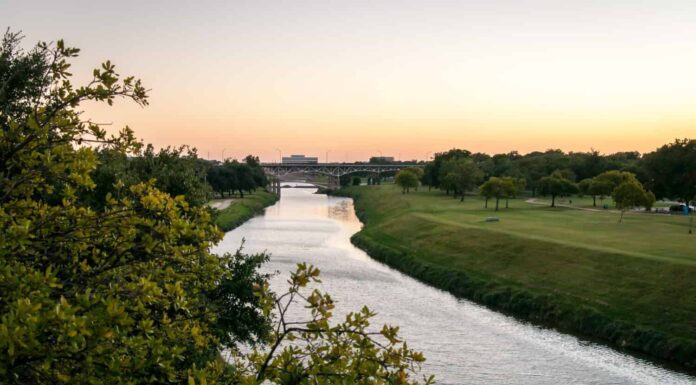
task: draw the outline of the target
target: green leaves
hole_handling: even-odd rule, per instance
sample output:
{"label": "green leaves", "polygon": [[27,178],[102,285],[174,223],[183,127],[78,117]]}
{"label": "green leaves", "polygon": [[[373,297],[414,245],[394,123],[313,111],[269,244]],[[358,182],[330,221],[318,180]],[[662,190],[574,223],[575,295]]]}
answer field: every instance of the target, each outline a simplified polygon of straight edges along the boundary
{"label": "green leaves", "polygon": [[[369,331],[370,320],[376,314],[364,306],[360,311],[347,314],[344,321],[336,324],[331,322],[334,303],[329,295],[309,286],[318,281],[319,273],[313,266],[301,263],[291,275],[288,291],[274,300],[278,323],[267,349],[256,350],[246,357],[258,373],[256,379],[273,383],[309,383],[332,384],[356,383],[377,384],[414,384],[418,382],[411,378],[420,368],[425,359],[422,354],[408,348],[398,335],[399,328],[386,325],[379,331]],[[294,303],[302,304],[309,312],[306,320],[289,319],[289,308]],[[432,378],[423,380],[431,384]],[[259,294],[266,297],[270,294]]]}
{"label": "green leaves", "polygon": [[419,181],[419,177],[417,173],[411,169],[405,169],[398,172],[395,176],[395,183],[402,188],[404,193],[408,192],[412,188],[417,188]]}
{"label": "green leaves", "polygon": [[654,194],[645,190],[643,186],[635,179],[628,179],[617,186],[612,193],[612,197],[616,203],[617,206],[622,212],[619,222],[622,222],[624,212],[629,209],[636,207],[643,206],[649,208],[654,204],[655,200]]}

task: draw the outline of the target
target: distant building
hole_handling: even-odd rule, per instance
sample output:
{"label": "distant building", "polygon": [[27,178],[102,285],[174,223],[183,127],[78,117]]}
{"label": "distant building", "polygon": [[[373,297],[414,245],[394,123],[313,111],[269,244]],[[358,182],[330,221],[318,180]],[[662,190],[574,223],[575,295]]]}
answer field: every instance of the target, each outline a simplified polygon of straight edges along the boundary
{"label": "distant building", "polygon": [[385,164],[394,162],[395,158],[392,156],[375,156],[370,158],[369,163],[378,164]]}
{"label": "distant building", "polygon": [[282,163],[285,164],[317,164],[318,162],[318,158],[316,157],[308,157],[304,155],[300,154],[295,154],[288,157],[282,157]]}

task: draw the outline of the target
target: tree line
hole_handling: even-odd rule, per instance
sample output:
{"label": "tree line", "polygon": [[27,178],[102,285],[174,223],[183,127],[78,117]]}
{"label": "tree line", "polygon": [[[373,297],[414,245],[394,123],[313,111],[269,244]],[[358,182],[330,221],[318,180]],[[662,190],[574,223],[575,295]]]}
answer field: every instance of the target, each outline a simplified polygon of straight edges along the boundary
{"label": "tree line", "polygon": [[433,161],[426,164],[421,182],[426,186],[442,189],[448,192],[457,188],[451,182],[446,180],[447,168],[452,166],[452,160],[469,159],[475,164],[484,181],[491,177],[508,177],[524,179],[526,187],[534,196],[541,191],[543,177],[549,177],[555,171],[560,172],[567,180],[576,183],[593,178],[607,171],[620,171],[632,173],[646,188],[654,192],[657,198],[690,201],[696,200],[696,139],[677,139],[672,143],[663,145],[652,152],[642,155],[637,152],[621,152],[605,155],[593,150],[589,152],[565,152],[558,150],[537,151],[522,155],[516,152],[492,155],[481,153],[473,153],[467,150],[455,149],[435,154]]}
{"label": "tree line", "polygon": [[258,188],[267,186],[268,182],[266,175],[260,165],[259,158],[251,155],[247,155],[242,162],[235,160],[226,160],[222,163],[216,163],[211,165],[207,171],[207,180],[213,190],[223,198],[225,194],[232,195],[236,190],[243,199],[245,190],[249,194]]}
{"label": "tree line", "polygon": [[201,206],[208,202],[216,192],[222,199],[237,192],[242,199],[245,193],[249,194],[257,189],[267,187],[268,181],[257,157],[249,155],[240,162],[236,160],[226,160],[225,162],[211,161],[199,158],[196,149],[188,146],[166,147],[156,151],[151,144],[146,146],[139,146],[130,154],[107,148],[98,148],[94,149],[98,164],[90,176],[95,182],[95,188],[80,193],[80,199],[86,204],[96,207],[103,207],[108,196],[113,196],[121,189],[135,184],[152,180],[156,188],[173,196],[183,196],[191,206]]}
{"label": "tree line", "polygon": [[437,188],[463,201],[466,193],[475,189],[485,198],[485,208],[490,198],[495,200],[495,209],[499,209],[500,200],[513,198],[526,190],[530,191],[532,196],[539,194],[551,196],[551,206],[555,208],[557,196],[568,196],[576,193],[591,196],[595,207],[597,198],[612,197],[616,205],[622,212],[633,207],[644,207],[649,210],[657,199],[672,199],[688,203],[696,200],[696,139],[678,139],[672,143],[663,145],[654,151],[643,155],[636,152],[624,152],[608,155],[600,155],[597,151],[568,153],[558,150],[552,150],[521,155],[516,152],[491,156],[460,149],[455,149],[435,154],[433,161],[427,163],[423,169],[405,169],[397,174],[395,182],[402,186],[404,194],[420,183],[430,188]]}

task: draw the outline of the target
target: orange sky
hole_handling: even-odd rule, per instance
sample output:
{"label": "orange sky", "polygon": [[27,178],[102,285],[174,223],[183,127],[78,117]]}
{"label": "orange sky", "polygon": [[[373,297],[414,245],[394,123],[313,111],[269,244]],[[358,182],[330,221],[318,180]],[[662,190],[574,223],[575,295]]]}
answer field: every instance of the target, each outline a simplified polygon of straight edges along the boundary
{"label": "orange sky", "polygon": [[158,146],[188,144],[197,147],[204,158],[239,157],[251,152],[268,161],[278,159],[278,148],[283,154],[302,153],[336,161],[363,160],[380,153],[406,159],[424,159],[427,154],[455,147],[491,153],[515,150],[522,152],[552,148],[581,151],[594,148],[606,153],[625,150],[649,151],[677,137],[696,137],[696,1],[507,1],[368,1],[330,2],[204,1],[186,4],[158,1],[145,2],[127,1],[104,5],[92,1],[34,2],[8,0],[0,13],[0,25],[25,31],[26,43],[61,38],[83,50],[73,73],[90,75],[90,69],[108,57],[122,73],[139,76],[151,90],[151,105],[145,109],[122,103],[112,108],[87,106],[87,114],[96,121],[132,126],[139,137]]}

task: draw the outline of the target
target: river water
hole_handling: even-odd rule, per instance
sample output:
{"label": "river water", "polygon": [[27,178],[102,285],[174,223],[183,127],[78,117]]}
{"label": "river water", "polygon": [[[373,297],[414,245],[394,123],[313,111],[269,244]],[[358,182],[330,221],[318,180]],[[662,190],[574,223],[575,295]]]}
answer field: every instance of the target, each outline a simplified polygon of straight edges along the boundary
{"label": "river water", "polygon": [[267,208],[264,214],[254,218],[227,234],[213,252],[234,252],[245,239],[245,252],[270,252],[271,258],[265,270],[281,272],[272,282],[273,290],[282,291],[289,272],[300,262],[312,263],[321,270],[322,289],[330,293],[336,302],[337,317],[349,311],[358,311],[364,304],[378,313],[373,324],[377,328],[386,323],[400,326],[402,335],[413,349],[422,351],[427,359],[422,373],[435,374],[438,384],[696,384],[696,377],[671,371],[600,345],[579,340],[574,337],[523,323],[419,282],[372,259],[349,242],[350,236],[360,230],[362,225],[355,215],[351,199],[314,194],[315,189],[299,188],[284,188],[279,202]]}

